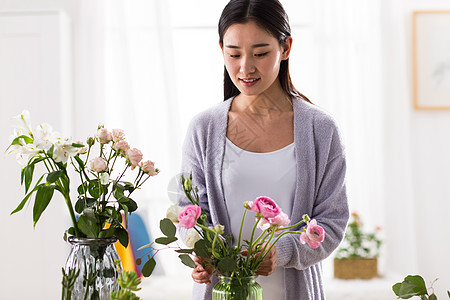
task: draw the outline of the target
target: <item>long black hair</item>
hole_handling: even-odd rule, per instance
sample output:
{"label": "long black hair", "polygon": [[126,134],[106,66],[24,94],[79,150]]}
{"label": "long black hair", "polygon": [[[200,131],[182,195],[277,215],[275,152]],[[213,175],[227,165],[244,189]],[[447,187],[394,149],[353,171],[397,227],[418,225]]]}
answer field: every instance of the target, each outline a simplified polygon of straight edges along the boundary
{"label": "long black hair", "polygon": [[[277,0],[231,0],[225,7],[221,15],[218,26],[219,37],[220,44],[223,45],[223,38],[226,31],[232,24],[244,24],[250,21],[254,21],[261,27],[267,30],[279,41],[280,45],[284,45],[287,38],[291,36],[291,31],[287,15],[281,3]],[[300,93],[294,86],[291,79],[289,71],[289,64],[288,59],[281,61],[279,74],[278,76],[282,88],[286,93],[292,97],[300,97],[309,102],[309,99]],[[231,79],[225,66],[224,68],[224,100],[240,94],[240,92]]]}

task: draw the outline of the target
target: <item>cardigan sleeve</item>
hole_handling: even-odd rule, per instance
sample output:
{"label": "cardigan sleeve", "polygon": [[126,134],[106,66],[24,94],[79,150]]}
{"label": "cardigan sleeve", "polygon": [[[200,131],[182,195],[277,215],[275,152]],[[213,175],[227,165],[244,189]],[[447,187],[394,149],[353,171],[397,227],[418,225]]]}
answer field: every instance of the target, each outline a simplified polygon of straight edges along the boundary
{"label": "cardigan sleeve", "polygon": [[305,269],[321,261],[330,255],[337,247],[343,238],[349,215],[345,184],[346,162],[343,148],[337,128],[333,122],[326,122],[325,126],[316,126],[315,130],[319,131],[314,136],[314,158],[310,159],[311,163],[308,167],[315,169],[310,171],[311,174],[315,174],[315,185],[313,188],[305,187],[305,190],[310,190],[310,193],[301,193],[302,196],[312,197],[312,199],[299,199],[296,196],[296,201],[303,201],[312,203],[309,208],[301,213],[308,213],[312,219],[316,219],[317,223],[324,228],[325,234],[325,238],[320,247],[316,249],[311,249],[308,244],[302,245],[298,234],[287,234],[281,237],[276,245],[278,256],[278,265],[287,268],[294,268],[300,270]]}

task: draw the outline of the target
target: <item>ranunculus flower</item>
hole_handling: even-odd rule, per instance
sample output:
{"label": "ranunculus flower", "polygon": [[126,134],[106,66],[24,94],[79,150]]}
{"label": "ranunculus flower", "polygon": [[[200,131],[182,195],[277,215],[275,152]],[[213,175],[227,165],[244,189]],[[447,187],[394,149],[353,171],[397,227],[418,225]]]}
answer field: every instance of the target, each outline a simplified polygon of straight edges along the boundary
{"label": "ranunculus flower", "polygon": [[144,162],[141,162],[140,167],[143,172],[148,174],[149,176],[153,176],[157,174],[159,174],[158,173],[154,166],[154,162],[148,160]]}
{"label": "ranunculus flower", "polygon": [[310,247],[314,249],[318,248],[323,241],[325,236],[325,232],[323,228],[321,226],[317,225],[317,221],[314,219],[310,220],[307,225],[306,231],[301,233],[300,238],[301,243],[303,244],[308,243]]}
{"label": "ranunculus flower", "polygon": [[182,227],[189,229],[194,227],[197,221],[197,220],[201,215],[201,209],[199,206],[195,205],[191,205],[184,207],[182,211],[178,214],[179,225]]}
{"label": "ranunculus flower", "polygon": [[115,150],[119,152],[120,154],[125,155],[130,148],[130,147],[127,141],[122,140],[114,143],[113,148]]}
{"label": "ranunculus flower", "polygon": [[125,138],[125,134],[123,130],[119,129],[113,129],[111,135],[112,133],[112,140],[115,142],[122,140],[126,139]]}
{"label": "ranunculus flower", "polygon": [[281,210],[277,204],[270,198],[265,196],[261,196],[256,199],[256,200],[252,202],[248,202],[248,206],[250,210],[260,214],[265,218],[273,218],[277,216],[281,211]]}
{"label": "ranunculus flower", "polygon": [[105,144],[111,141],[112,139],[112,135],[108,130],[104,128],[99,128],[101,129],[98,129],[96,136],[99,142],[103,144]]}
{"label": "ranunculus flower", "polygon": [[173,222],[177,223],[179,222],[178,217],[179,214],[182,210],[183,209],[179,206],[175,204],[173,204],[167,209],[166,216],[169,219]]}
{"label": "ranunculus flower", "polygon": [[132,168],[133,169],[137,166],[142,159],[143,155],[141,151],[136,148],[132,148],[134,149],[129,149],[126,153],[126,157]]}
{"label": "ranunculus flower", "polygon": [[194,248],[196,242],[201,239],[201,237],[196,230],[190,230],[186,236],[185,241],[186,246],[190,248]]}
{"label": "ranunculus flower", "polygon": [[107,165],[106,161],[102,158],[101,157],[97,157],[90,160],[90,169],[95,172],[102,172],[107,170]]}
{"label": "ranunculus flower", "polygon": [[277,216],[276,216],[272,218],[261,218],[257,226],[259,228],[262,230],[266,230],[267,229],[271,226],[276,228],[281,227],[287,226],[290,222],[288,215],[281,211],[280,212]]}

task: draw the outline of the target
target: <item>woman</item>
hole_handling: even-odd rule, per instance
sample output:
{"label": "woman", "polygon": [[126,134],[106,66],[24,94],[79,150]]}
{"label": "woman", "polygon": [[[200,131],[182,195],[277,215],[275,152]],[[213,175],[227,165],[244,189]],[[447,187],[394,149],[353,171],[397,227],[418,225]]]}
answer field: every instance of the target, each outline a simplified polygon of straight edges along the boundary
{"label": "woman", "polygon": [[[186,135],[183,151],[183,173],[193,173],[193,183],[198,186],[202,208],[207,212],[211,224],[221,224],[225,226],[225,233],[237,236],[243,210],[242,204],[262,195],[272,197],[290,217],[292,223],[299,222],[305,213],[315,219],[326,231],[325,240],[317,250],[300,244],[299,235],[286,235],[282,237],[261,265],[257,273],[264,292],[264,299],[325,299],[322,283],[321,263],[339,244],[343,236],[348,218],[348,209],[345,188],[345,157],[338,131],[334,121],[295,89],[289,75],[288,60],[292,44],[287,16],[281,4],[276,0],[231,0],[224,9],[219,22],[219,40],[224,58],[224,102],[198,115],[192,120]],[[195,284],[192,299],[210,299],[212,289],[217,279],[211,276],[212,270],[205,270],[196,259],[197,265],[192,274]]]}

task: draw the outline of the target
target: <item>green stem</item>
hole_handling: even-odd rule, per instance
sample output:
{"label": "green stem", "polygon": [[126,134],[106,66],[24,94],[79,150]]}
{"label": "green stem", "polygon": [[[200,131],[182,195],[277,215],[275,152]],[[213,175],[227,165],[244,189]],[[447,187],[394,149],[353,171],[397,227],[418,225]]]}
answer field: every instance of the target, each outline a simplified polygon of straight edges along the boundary
{"label": "green stem", "polygon": [[74,227],[75,233],[75,234],[77,237],[80,236],[79,233],[79,231],[75,215],[70,198],[71,197],[67,194],[68,195],[64,195],[65,200],[67,207],[68,207],[70,216]]}
{"label": "green stem", "polygon": [[251,256],[253,248],[253,241],[254,235],[257,225],[259,222],[261,218],[259,215],[256,220],[253,227],[249,244],[249,247],[246,260],[246,265],[247,267],[249,263],[249,259]]}
{"label": "green stem", "polygon": [[248,209],[245,209],[243,215],[241,223],[241,225],[239,233],[238,245],[238,249],[240,249],[241,239],[242,231],[244,223],[245,217],[247,210]]}

